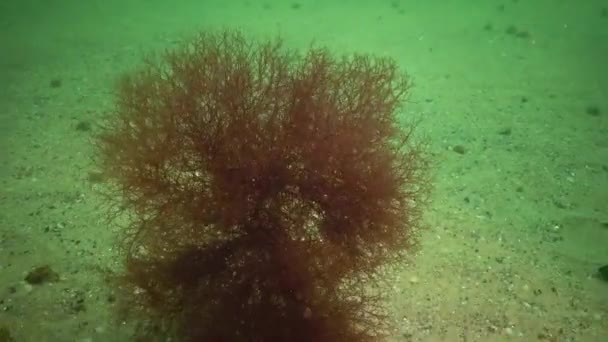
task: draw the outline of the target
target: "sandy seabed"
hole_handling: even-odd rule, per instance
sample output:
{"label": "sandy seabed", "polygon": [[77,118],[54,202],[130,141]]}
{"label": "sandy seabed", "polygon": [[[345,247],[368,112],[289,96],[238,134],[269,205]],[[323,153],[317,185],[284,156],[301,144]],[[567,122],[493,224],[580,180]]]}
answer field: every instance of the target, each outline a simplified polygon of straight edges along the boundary
{"label": "sandy seabed", "polygon": [[[608,89],[608,7],[600,1],[472,1],[352,1],[236,1],[226,6],[223,1],[87,1],[63,0],[52,4],[34,0],[0,4],[0,216],[0,337],[9,333],[15,341],[129,341],[130,324],[116,324],[113,296],[103,281],[104,271],[121,263],[113,246],[117,228],[107,223],[96,190],[91,141],[104,114],[112,105],[112,88],[117,77],[140,62],[142,54],[170,46],[181,37],[206,28],[234,27],[259,36],[281,35],[289,47],[306,48],[311,41],[330,47],[336,53],[364,52],[393,57],[411,75],[415,83],[405,113],[423,117],[419,129],[429,140],[435,161],[433,201],[425,216],[426,228],[420,235],[421,247],[410,263],[390,274],[390,311],[399,328],[393,341],[608,341],[608,284],[597,277],[597,268],[608,263]],[[31,270],[47,264],[52,271],[52,281],[33,285],[25,279]]]}

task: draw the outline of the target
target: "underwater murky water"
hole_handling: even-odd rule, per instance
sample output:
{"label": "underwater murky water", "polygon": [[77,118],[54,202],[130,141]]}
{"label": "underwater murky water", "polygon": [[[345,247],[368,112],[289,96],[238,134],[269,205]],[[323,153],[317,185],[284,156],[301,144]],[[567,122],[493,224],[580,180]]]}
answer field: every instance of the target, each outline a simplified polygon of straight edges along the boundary
{"label": "underwater murky water", "polygon": [[[137,326],[147,322],[181,324],[183,312],[170,319],[145,315],[121,317],[124,292],[108,279],[115,272],[122,274],[126,254],[121,239],[131,218],[149,218],[150,211],[132,212],[112,221],[104,197],[106,175],[94,157],[96,140],[117,102],[117,85],[122,76],[140,69],[146,56],[179,47],[179,43],[201,31],[236,29],[260,41],[281,36],[285,50],[305,52],[311,47],[325,47],[335,55],[367,54],[392,60],[413,82],[396,122],[419,119],[415,132],[426,141],[431,158],[429,176],[433,186],[430,204],[424,208],[421,228],[415,231],[419,244],[400,263],[379,272],[387,317],[376,324],[394,323],[388,341],[605,341],[608,334],[608,276],[599,270],[608,263],[608,143],[606,139],[608,128],[608,5],[600,1],[387,1],[161,1],[5,1],[0,6],[0,322],[0,341],[133,341]],[[400,208],[392,201],[356,206],[382,194],[382,176],[369,183],[360,182],[359,162],[378,151],[342,148],[353,143],[352,136],[327,132],[327,146],[306,138],[297,146],[311,151],[305,159],[252,158],[277,167],[265,177],[247,175],[261,170],[229,168],[215,174],[229,198],[240,198],[244,209],[229,201],[216,203],[223,211],[231,203],[231,220],[221,221],[236,235],[241,222],[270,222],[274,219],[292,220],[289,226],[307,228],[306,237],[319,243],[319,232],[311,233],[309,228],[340,217],[339,208],[358,208],[335,227],[349,227],[355,218]],[[172,219],[150,228],[156,238],[178,250],[189,241],[204,241],[171,235],[171,230],[196,236],[199,226],[187,224],[217,220],[191,208],[186,200]],[[164,169],[171,189],[200,188],[200,194],[190,197],[192,204],[205,197],[214,181],[185,161],[180,170]],[[315,179],[314,187],[285,186],[274,201],[263,202],[235,194],[285,179],[288,173],[304,184]],[[324,316],[324,322],[341,322],[338,309],[330,313],[317,312],[301,292],[292,298],[302,309],[302,323]],[[314,110],[333,110],[353,99],[343,90],[317,95]],[[294,255],[281,261],[299,271],[281,279],[298,288],[311,266]],[[323,184],[348,184],[353,192],[330,198],[315,190]],[[201,261],[194,257],[174,273],[186,278],[201,274]],[[174,103],[159,95],[136,104],[152,113],[153,103]],[[317,266],[337,255],[340,248],[319,249]],[[291,108],[287,99],[270,97],[267,108]],[[310,138],[315,130],[302,127],[288,132]],[[244,254],[242,263],[274,254]],[[126,123],[125,127],[150,128],[147,121]],[[337,145],[338,157],[317,158]],[[177,202],[152,205],[161,214]],[[330,279],[318,267],[314,284]],[[323,239],[340,246],[337,233]],[[160,338],[166,326],[147,332]],[[288,300],[267,300],[289,309]],[[359,297],[352,295],[344,301],[357,306]],[[253,144],[237,151],[260,152]],[[267,135],[259,143],[274,150]],[[137,88],[146,95],[161,88]],[[361,229],[383,226],[364,221]],[[221,306],[220,297],[211,296],[209,302]],[[360,325],[372,322],[362,312]],[[214,320],[200,316],[201,327]],[[355,92],[360,100],[373,92]],[[266,215],[271,207],[283,216]],[[361,140],[368,136],[365,130],[357,130]],[[190,113],[183,107],[170,107],[181,113]],[[285,236],[299,236],[296,228]],[[322,287],[310,293],[330,292]],[[327,325],[328,332],[342,327]],[[307,166],[310,173],[295,172]],[[172,85],[188,89],[185,82]],[[178,301],[176,311],[187,306]],[[142,167],[138,176],[152,169]]]}

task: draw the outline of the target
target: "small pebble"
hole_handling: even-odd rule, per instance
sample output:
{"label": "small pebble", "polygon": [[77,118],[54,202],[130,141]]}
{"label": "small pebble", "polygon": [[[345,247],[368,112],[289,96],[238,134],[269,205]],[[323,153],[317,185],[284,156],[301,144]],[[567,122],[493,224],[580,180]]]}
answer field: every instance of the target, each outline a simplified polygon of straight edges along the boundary
{"label": "small pebble", "polygon": [[507,127],[507,128],[502,129],[498,132],[500,135],[504,135],[506,136],[511,135],[512,129]]}
{"label": "small pebble", "polygon": [[61,87],[62,83],[61,79],[55,78],[57,79],[52,79],[49,83],[50,87],[53,88],[57,88]]}
{"label": "small pebble", "polygon": [[459,154],[465,154],[466,152],[466,150],[464,146],[460,145],[456,145],[452,147],[452,151],[453,151]]}
{"label": "small pebble", "polygon": [[585,110],[586,114],[590,115],[591,116],[599,116],[601,113],[601,111],[599,107],[595,106],[587,106]]}
{"label": "small pebble", "polygon": [[37,267],[28,273],[24,279],[28,284],[33,285],[39,285],[48,282],[54,282],[59,280],[59,275],[51,269],[51,267],[47,265]]}
{"label": "small pebble", "polygon": [[86,121],[79,121],[76,126],[76,130],[81,131],[90,131],[92,128],[92,124]]}

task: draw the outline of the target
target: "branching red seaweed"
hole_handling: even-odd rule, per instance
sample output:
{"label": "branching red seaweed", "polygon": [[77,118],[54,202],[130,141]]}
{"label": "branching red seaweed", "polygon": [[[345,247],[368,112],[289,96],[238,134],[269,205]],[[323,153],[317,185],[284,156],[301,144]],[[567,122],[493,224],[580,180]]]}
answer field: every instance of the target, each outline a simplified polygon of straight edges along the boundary
{"label": "branching red seaweed", "polygon": [[382,339],[389,329],[379,297],[364,288],[382,265],[394,261],[415,242],[411,231],[419,226],[422,205],[428,194],[427,159],[423,147],[414,141],[412,127],[400,127],[396,119],[409,88],[408,80],[391,59],[359,55],[335,58],[325,48],[310,48],[304,55],[285,49],[280,40],[253,43],[238,32],[204,33],[157,58],[149,58],[141,69],[124,77],[119,83],[116,106],[98,143],[100,165],[109,183],[110,194],[118,206],[133,214],[121,246],[127,259],[122,285],[133,286],[131,310],[140,312],[156,330],[147,334],[166,334],[185,341],[372,341]]}

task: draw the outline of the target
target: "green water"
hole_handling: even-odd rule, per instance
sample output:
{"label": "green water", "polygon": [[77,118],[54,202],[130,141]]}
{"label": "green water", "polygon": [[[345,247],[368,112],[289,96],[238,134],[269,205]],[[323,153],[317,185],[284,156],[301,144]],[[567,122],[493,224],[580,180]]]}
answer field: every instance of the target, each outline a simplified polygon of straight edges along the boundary
{"label": "green water", "polygon": [[260,39],[280,35],[288,49],[306,50],[312,42],[337,54],[364,53],[393,58],[414,81],[403,114],[422,118],[416,130],[427,138],[433,158],[433,201],[423,215],[427,228],[420,233],[420,248],[406,264],[387,275],[388,313],[397,326],[389,341],[608,341],[608,284],[597,272],[608,260],[608,3],[597,1],[512,0],[464,1],[193,1],[74,1],[3,1],[0,5],[0,341],[131,341],[135,321],[119,318],[114,290],[104,281],[105,270],[116,270],[124,262],[115,245],[120,226],[109,222],[98,191],[102,186],[95,171],[92,142],[112,104],[117,78],[139,65],[146,54],[168,48],[199,31],[225,28],[241,30]]}

